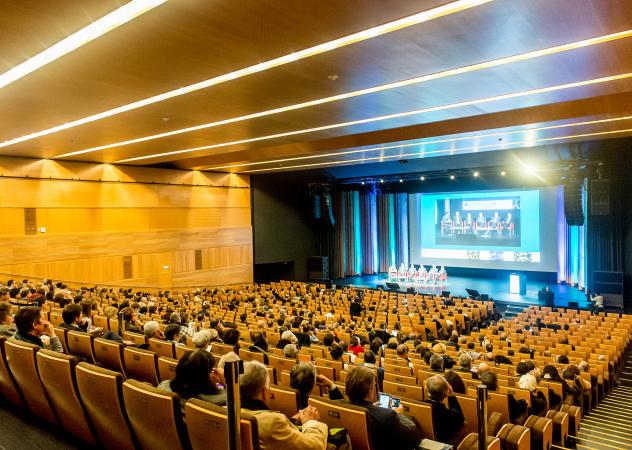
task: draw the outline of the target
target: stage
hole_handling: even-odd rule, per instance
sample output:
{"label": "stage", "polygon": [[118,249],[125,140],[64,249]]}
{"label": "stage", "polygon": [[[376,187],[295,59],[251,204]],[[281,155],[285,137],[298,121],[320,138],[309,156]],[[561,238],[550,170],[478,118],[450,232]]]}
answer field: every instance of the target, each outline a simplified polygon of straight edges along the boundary
{"label": "stage", "polygon": [[[586,301],[586,296],[584,292],[570,285],[553,283],[549,284],[545,283],[540,280],[530,281],[527,274],[527,290],[525,295],[513,294],[509,293],[509,278],[503,279],[491,277],[482,277],[452,276],[448,275],[448,282],[442,285],[430,286],[420,286],[409,283],[399,283],[401,292],[406,292],[407,287],[414,287],[416,292],[423,293],[441,294],[442,291],[450,291],[451,295],[467,297],[466,288],[476,290],[482,294],[486,294],[498,304],[515,306],[544,305],[538,301],[538,291],[548,284],[555,297],[555,305],[559,307],[568,307],[568,302],[576,302],[580,308],[590,308],[590,303]],[[332,281],[337,285],[350,285],[373,288],[383,287],[388,280],[387,274],[383,274],[348,277]]]}

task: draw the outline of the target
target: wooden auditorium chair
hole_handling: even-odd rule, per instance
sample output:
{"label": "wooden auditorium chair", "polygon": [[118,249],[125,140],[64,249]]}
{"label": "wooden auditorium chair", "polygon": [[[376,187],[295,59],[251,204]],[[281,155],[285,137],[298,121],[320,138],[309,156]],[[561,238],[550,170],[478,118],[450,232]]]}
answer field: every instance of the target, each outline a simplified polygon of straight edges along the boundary
{"label": "wooden auditorium chair", "polygon": [[170,357],[160,356],[157,360],[158,375],[160,382],[167,380],[171,380],[175,377],[178,360]]}
{"label": "wooden auditorium chair", "polygon": [[551,419],[553,423],[553,444],[559,446],[564,447],[566,440],[567,442],[569,431],[569,414],[567,413],[551,410],[549,410],[546,415],[546,418]]}
{"label": "wooden auditorium chair", "polygon": [[4,337],[0,337],[0,395],[19,408],[25,407],[24,399],[14,378],[9,369],[5,353],[4,344],[6,340]]}
{"label": "wooden auditorium chair", "polygon": [[509,424],[505,424],[500,430],[497,435],[500,440],[502,450],[530,450],[531,442],[531,431],[529,428],[519,425]]}
{"label": "wooden auditorium chair", "polygon": [[158,385],[157,355],[153,352],[132,347],[125,347],[123,353],[125,366],[127,377],[136,380],[149,383],[154,386]]}
{"label": "wooden auditorium chair", "polygon": [[54,326],[53,330],[55,334],[59,339],[63,349],[64,353],[68,353],[67,336],[68,329],[67,331],[67,329]]}
{"label": "wooden auditorium chair", "polygon": [[108,369],[121,373],[125,377],[126,373],[124,365],[123,354],[124,344],[100,338],[95,338],[93,344],[93,349],[96,362],[101,364]]}
{"label": "wooden auditorium chair", "polygon": [[94,357],[93,344],[94,337],[89,334],[76,331],[69,331],[66,336],[67,342],[68,353],[84,358],[87,362],[93,362],[95,361]]}
{"label": "wooden auditorium chair", "polygon": [[39,375],[61,425],[64,430],[91,445],[95,445],[97,441],[91,425],[84,410],[77,391],[74,369],[78,361],[77,357],[47,350],[41,348],[36,355],[37,364]]}
{"label": "wooden auditorium chair", "polygon": [[553,436],[553,424],[552,420],[542,417],[531,415],[523,425],[531,430],[531,450],[549,450],[552,444]]}
{"label": "wooden auditorium chair", "polygon": [[432,408],[430,404],[423,402],[406,399],[402,399],[401,404],[406,414],[414,418],[417,422],[422,432],[422,435],[427,438],[433,440],[435,439],[433,419],[432,418]]}
{"label": "wooden auditorium chair", "polygon": [[179,397],[175,394],[161,391],[145,383],[134,380],[128,380],[123,383],[123,395],[125,406],[131,426],[137,438],[141,448],[145,450],[161,449],[186,450],[190,448],[190,444],[183,422]]}
{"label": "wooden auditorium chair", "polygon": [[299,409],[299,392],[295,389],[274,385],[270,385],[270,396],[269,405],[271,410],[278,411],[290,418],[297,414]]}
{"label": "wooden auditorium chair", "polygon": [[170,358],[175,358],[175,342],[169,342],[153,338],[150,339],[148,339],[148,349],[153,352],[159,356],[164,356]]}
{"label": "wooden auditorium chair", "polygon": [[132,332],[126,331],[124,332],[123,333],[123,339],[126,341],[130,341],[134,343],[134,345],[142,345],[147,343],[147,339],[145,335],[143,334]]}
{"label": "wooden auditorium chair", "polygon": [[134,450],[138,447],[136,439],[130,425],[124,405],[122,389],[123,377],[120,373],[102,368],[82,361],[75,368],[76,381],[80,397],[101,444],[105,449],[128,450]]}
{"label": "wooden auditorium chair", "polygon": [[351,442],[353,450],[373,450],[370,436],[369,425],[369,418],[367,410],[362,407],[336,401],[329,400],[321,397],[309,396],[308,404],[314,407],[318,410],[321,420],[331,428],[346,428]]}
{"label": "wooden auditorium chair", "polygon": [[[228,424],[227,409],[198,399],[191,399],[185,404],[186,425],[191,445],[193,450],[223,450],[228,448]],[[259,450],[258,424],[254,415],[241,411],[240,428],[241,450]]]}
{"label": "wooden auditorium chair", "polygon": [[[478,439],[478,433],[470,433],[464,438],[458,446],[456,450],[479,450]],[[487,450],[501,450],[500,439],[496,437],[492,436],[487,436]]]}
{"label": "wooden auditorium chair", "polygon": [[40,349],[38,346],[24,342],[5,341],[4,347],[10,371],[23,395],[28,408],[31,413],[50,423],[54,424],[58,423],[55,413],[50,403],[45,389],[38,374],[36,362],[36,354]]}

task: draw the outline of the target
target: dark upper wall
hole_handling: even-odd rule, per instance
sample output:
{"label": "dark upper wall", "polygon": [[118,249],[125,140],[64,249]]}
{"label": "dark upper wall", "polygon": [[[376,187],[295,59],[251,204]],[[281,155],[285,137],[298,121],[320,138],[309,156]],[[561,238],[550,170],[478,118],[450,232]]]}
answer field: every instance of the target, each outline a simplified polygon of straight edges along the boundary
{"label": "dark upper wall", "polygon": [[303,174],[287,173],[286,174],[262,175],[252,177],[252,194],[255,273],[259,264],[294,262],[294,279],[299,280],[307,280],[307,257],[316,255],[316,239],[315,232],[310,224],[309,209],[309,198],[306,185],[309,181]]}

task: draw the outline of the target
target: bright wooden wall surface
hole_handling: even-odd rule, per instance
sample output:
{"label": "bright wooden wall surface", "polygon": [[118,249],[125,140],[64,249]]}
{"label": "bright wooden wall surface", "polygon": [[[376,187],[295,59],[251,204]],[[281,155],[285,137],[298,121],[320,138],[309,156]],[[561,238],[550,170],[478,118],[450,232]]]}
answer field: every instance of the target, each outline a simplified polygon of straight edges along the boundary
{"label": "bright wooden wall surface", "polygon": [[[0,157],[0,247],[0,272],[81,282],[104,283],[157,287],[212,285],[238,283],[252,281],[252,236],[249,180],[247,176],[174,170],[115,166],[103,164],[72,163]],[[24,208],[36,208],[37,228],[45,227],[47,231],[25,236]],[[125,256],[132,257],[132,278],[124,278],[124,260]],[[200,250],[201,270],[195,268],[195,250]]]}

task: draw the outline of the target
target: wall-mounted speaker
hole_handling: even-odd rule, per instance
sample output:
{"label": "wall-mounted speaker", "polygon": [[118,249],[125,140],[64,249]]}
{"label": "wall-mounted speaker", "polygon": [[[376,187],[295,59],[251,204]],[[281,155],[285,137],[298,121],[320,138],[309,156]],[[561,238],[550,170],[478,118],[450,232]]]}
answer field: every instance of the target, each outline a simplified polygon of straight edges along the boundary
{"label": "wall-mounted speaker", "polygon": [[584,215],[582,201],[582,195],[581,184],[572,182],[564,185],[564,210],[567,223],[570,226],[580,226],[584,224]]}

